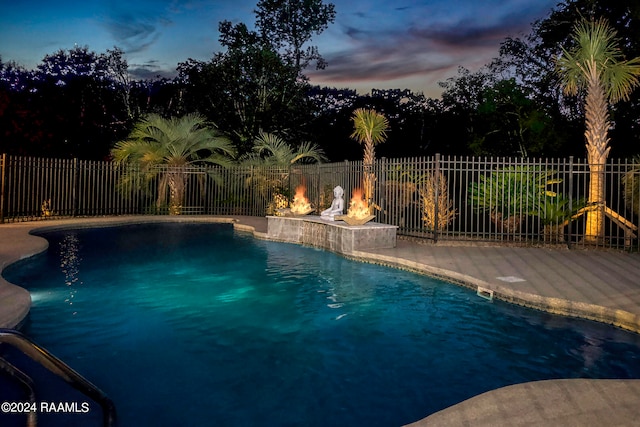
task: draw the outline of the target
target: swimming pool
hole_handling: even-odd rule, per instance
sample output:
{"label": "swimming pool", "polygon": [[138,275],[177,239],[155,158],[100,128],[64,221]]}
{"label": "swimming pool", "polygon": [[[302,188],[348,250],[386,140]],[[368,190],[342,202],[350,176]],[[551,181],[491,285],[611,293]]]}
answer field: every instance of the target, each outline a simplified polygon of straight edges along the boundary
{"label": "swimming pool", "polygon": [[116,403],[121,425],[358,425],[399,425],[409,423],[479,393],[510,384],[549,378],[640,378],[640,341],[637,335],[592,322],[564,318],[479,298],[470,290],[411,273],[350,261],[329,252],[294,245],[256,240],[225,225],[179,223],[139,225],[46,233],[51,244],[49,252],[4,270],[7,280],[26,286],[33,294],[33,306],[25,332],[103,389]]}

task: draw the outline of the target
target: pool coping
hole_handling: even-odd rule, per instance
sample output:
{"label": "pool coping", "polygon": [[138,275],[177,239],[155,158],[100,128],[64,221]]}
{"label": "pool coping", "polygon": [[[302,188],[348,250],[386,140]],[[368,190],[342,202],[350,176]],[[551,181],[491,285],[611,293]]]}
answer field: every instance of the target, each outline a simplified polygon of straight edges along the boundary
{"label": "pool coping", "polygon": [[[487,392],[430,415],[409,425],[415,427],[434,425],[442,426],[475,425],[498,426],[551,424],[556,425],[600,425],[614,422],[618,425],[634,425],[640,413],[635,397],[640,393],[640,380],[598,379],[558,379],[516,384]],[[408,270],[435,277],[476,290],[485,290],[495,298],[556,314],[574,316],[611,324],[635,332],[640,332],[640,316],[629,311],[590,303],[541,295],[510,288],[474,276],[402,256],[402,251],[356,251],[340,254],[349,258]],[[269,240],[266,230],[266,219],[262,217],[220,216],[169,217],[163,216],[123,216],[113,217],[58,219],[18,223],[0,224],[0,272],[9,265],[42,252],[49,248],[46,240],[31,233],[65,229],[112,226],[161,222],[223,223],[233,224],[234,230],[251,233],[256,239]],[[0,275],[0,327],[18,327],[27,316],[31,305],[30,294],[26,289],[8,282]]]}

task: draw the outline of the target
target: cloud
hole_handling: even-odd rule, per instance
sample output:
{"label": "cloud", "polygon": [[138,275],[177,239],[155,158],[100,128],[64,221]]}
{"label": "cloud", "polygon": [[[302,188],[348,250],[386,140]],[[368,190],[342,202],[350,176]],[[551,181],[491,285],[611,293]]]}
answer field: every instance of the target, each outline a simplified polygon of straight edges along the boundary
{"label": "cloud", "polygon": [[[395,81],[423,76],[425,80],[433,80],[434,76],[444,76],[448,70],[452,76],[460,66],[472,69],[488,64],[498,53],[499,44],[508,36],[517,36],[529,32],[532,21],[543,15],[543,6],[539,4],[534,7],[524,8],[512,3],[495,8],[500,14],[477,10],[463,14],[449,15],[446,20],[436,16],[430,21],[426,19],[412,19],[409,24],[403,19],[404,26],[394,26],[387,22],[383,28],[375,17],[358,12],[353,13],[354,21],[342,26],[340,38],[347,40],[342,49],[323,55],[329,66],[324,70],[306,70],[312,80],[349,83],[372,81]],[[417,7],[403,12],[415,16],[429,16],[424,8]]]}
{"label": "cloud", "polygon": [[154,23],[144,22],[138,20],[127,16],[122,16],[105,23],[107,29],[114,39],[117,46],[121,47],[128,53],[136,53],[144,51],[158,39],[159,34]]}
{"label": "cloud", "polygon": [[102,24],[115,41],[117,46],[121,47],[128,54],[144,52],[160,38],[162,28],[171,25],[172,21],[168,18],[166,8],[172,8],[171,2],[155,1],[152,8],[147,2],[121,4],[117,1],[113,1],[109,6]]}
{"label": "cloud", "polygon": [[155,79],[158,77],[172,79],[177,75],[177,71],[174,69],[171,70],[163,68],[159,65],[159,61],[151,60],[141,64],[130,64],[128,71],[134,79],[145,80],[150,80]]}

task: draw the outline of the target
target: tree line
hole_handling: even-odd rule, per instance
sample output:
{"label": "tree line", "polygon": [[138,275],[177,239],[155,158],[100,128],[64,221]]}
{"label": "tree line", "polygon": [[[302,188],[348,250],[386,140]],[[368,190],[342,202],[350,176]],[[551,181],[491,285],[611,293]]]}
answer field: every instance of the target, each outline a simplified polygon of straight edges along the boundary
{"label": "tree line", "polygon": [[[0,152],[20,155],[91,159],[109,159],[113,148],[130,134],[140,120],[152,113],[167,118],[199,114],[230,140],[238,156],[250,154],[256,142],[266,134],[275,135],[294,149],[305,144],[319,146],[330,161],[362,159],[362,148],[353,138],[353,112],[361,108],[372,109],[386,116],[389,126],[386,142],[376,148],[377,155],[391,158],[442,154],[488,156],[547,157],[586,156],[584,132],[584,91],[563,92],[555,60],[572,44],[572,26],[583,17],[605,18],[615,31],[624,57],[640,57],[640,4],[631,0],[569,0],[559,3],[545,18],[533,23],[528,36],[504,39],[497,58],[477,72],[460,68],[457,74],[440,83],[444,92],[438,100],[407,90],[376,90],[360,95],[355,90],[313,86],[303,72],[312,65],[321,68],[328,66],[311,40],[335,21],[335,7],[320,0],[293,0],[286,2],[259,0],[255,12],[255,31],[243,23],[219,22],[221,50],[208,61],[186,60],[178,64],[175,79],[132,80],[124,53],[118,46],[99,54],[84,46],[47,54],[35,70],[27,70],[14,63],[0,61]],[[611,157],[628,157],[640,153],[640,100],[636,89],[627,99],[610,106]]]}

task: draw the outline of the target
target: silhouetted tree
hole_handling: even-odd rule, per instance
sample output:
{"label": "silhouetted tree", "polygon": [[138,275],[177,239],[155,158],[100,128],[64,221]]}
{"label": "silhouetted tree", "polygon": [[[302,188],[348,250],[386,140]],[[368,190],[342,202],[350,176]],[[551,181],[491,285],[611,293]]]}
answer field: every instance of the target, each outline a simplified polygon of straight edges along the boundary
{"label": "silhouetted tree", "polygon": [[244,23],[232,25],[228,20],[220,24],[221,44],[227,48],[226,52],[217,53],[210,62],[192,61],[181,63],[179,67],[180,76],[187,84],[186,95],[191,106],[206,115],[221,129],[233,136],[239,152],[244,153],[251,149],[253,139],[257,137],[260,131],[275,132],[284,135],[293,131],[294,127],[292,121],[304,102],[304,84],[296,80],[297,72],[293,67],[285,64],[269,44],[256,33],[248,30]]}
{"label": "silhouetted tree", "polygon": [[215,54],[211,61],[205,62],[191,60],[179,64],[180,79],[186,83],[187,104],[193,109],[204,113],[222,129],[232,135],[240,153],[250,152],[253,140],[262,132],[274,133],[290,141],[308,140],[309,104],[305,95],[308,85],[302,71],[311,60],[317,60],[322,65],[322,59],[314,46],[304,50],[303,46],[311,40],[312,35],[321,33],[336,16],[332,5],[324,5],[318,0],[305,1],[289,0],[285,2],[265,0],[258,2],[256,31],[249,30],[244,23],[233,24],[227,20],[219,23],[220,43],[227,50]]}
{"label": "silhouetted tree", "polygon": [[270,41],[272,45],[280,54],[286,63],[293,65],[296,70],[301,73],[312,61],[316,61],[317,68],[321,69],[325,68],[326,63],[320,54],[316,46],[310,46],[304,49],[305,44],[311,41],[313,35],[318,35],[328,28],[329,24],[334,22],[336,13],[334,4],[323,4],[322,0],[260,0],[255,11],[257,17],[256,26],[264,38]]}

